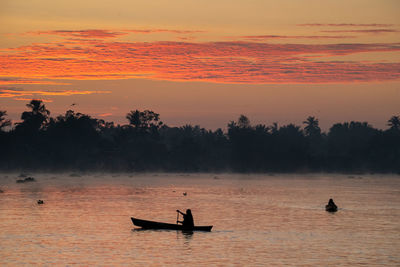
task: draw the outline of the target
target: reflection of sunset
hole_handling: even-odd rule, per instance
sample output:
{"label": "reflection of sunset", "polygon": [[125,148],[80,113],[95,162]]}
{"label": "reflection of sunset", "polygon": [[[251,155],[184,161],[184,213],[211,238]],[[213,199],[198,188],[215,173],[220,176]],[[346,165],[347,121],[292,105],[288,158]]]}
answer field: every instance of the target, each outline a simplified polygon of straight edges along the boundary
{"label": "reflection of sunset", "polygon": [[[51,264],[58,266],[76,265],[145,266],[176,266],[177,259],[194,266],[238,266],[241,262],[245,266],[264,266],[267,262],[273,266],[290,265],[305,265],[310,266],[343,265],[343,258],[350,267],[361,263],[367,266],[392,265],[399,249],[398,232],[398,176],[366,175],[359,179],[350,179],[345,175],[327,174],[321,177],[317,175],[252,175],[218,174],[219,179],[214,179],[214,174],[186,174],[181,176],[172,174],[135,174],[131,177],[123,174],[96,174],[92,175],[52,174],[41,173],[36,175],[39,184],[32,186],[18,186],[10,177],[2,182],[8,192],[2,196],[0,219],[2,246],[0,263],[11,266],[13,262],[43,265]],[[196,232],[189,238],[181,232],[164,230],[154,231],[136,231],[129,220],[131,216],[173,223],[176,218],[175,209],[192,208],[195,224],[214,224],[212,233]],[[341,210],[335,215],[324,212],[324,205],[333,192],[335,201]],[[40,207],[33,204],[41,197],[46,203]],[[368,203],[369,213],[359,207],[361,203]],[[182,192],[189,192],[187,197],[182,197]],[[14,177],[19,173],[6,173]]]}

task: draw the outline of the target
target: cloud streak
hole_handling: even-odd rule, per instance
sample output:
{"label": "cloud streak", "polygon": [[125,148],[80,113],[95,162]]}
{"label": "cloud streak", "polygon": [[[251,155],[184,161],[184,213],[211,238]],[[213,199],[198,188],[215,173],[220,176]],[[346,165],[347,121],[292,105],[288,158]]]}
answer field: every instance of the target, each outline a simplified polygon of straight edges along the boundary
{"label": "cloud streak", "polygon": [[[0,87],[0,98],[12,98],[15,100],[19,100],[23,101],[38,98],[44,97],[65,96],[80,95],[103,94],[111,93],[111,91],[99,91],[77,90],[25,90],[13,87]],[[51,103],[53,101],[50,99],[41,99]]]}
{"label": "cloud streak", "polygon": [[392,24],[379,24],[375,23],[369,24],[364,24],[346,23],[328,23],[322,24],[324,23],[310,23],[306,24],[297,24],[297,26],[301,26],[320,27],[390,27],[394,25]]}
{"label": "cloud streak", "polygon": [[[247,83],[251,84],[280,83],[342,83],[398,80],[400,76],[400,63],[396,63],[353,61],[335,60],[335,57],[365,53],[387,52],[396,53],[400,52],[400,43],[382,43],[362,44],[358,43],[340,44],[277,44],[258,42],[233,41],[229,42],[124,42],[80,39],[76,40],[67,39],[63,42],[35,44],[0,50],[0,83],[11,84],[9,77],[13,77],[17,81],[33,82],[38,81],[64,82],[68,80],[131,79],[141,78],[174,81],[200,81],[222,83]],[[262,39],[266,36],[258,36]]]}
{"label": "cloud streak", "polygon": [[141,34],[160,33],[166,33],[183,34],[190,34],[199,33],[203,33],[206,31],[198,30],[183,30],[165,29],[126,29],[125,32],[135,33],[136,34]]}
{"label": "cloud streak", "polygon": [[108,117],[113,115],[113,113],[100,113],[102,114],[98,114],[97,116],[102,117]]}
{"label": "cloud streak", "polygon": [[369,33],[373,34],[390,33],[394,33],[399,32],[398,30],[390,29],[357,29],[353,30],[324,30],[320,32],[329,33]]}
{"label": "cloud streak", "polygon": [[4,77],[0,77],[0,85],[4,85],[21,84],[41,84],[46,85],[44,84],[51,85],[68,85],[68,83],[59,82],[57,81],[53,81],[45,79],[30,78],[18,77],[14,77],[2,76]]}
{"label": "cloud streak", "polygon": [[239,38],[250,40],[259,40],[278,39],[338,39],[353,38],[356,36],[336,35],[303,35],[299,36],[281,35],[251,35],[249,36],[242,36]]}
{"label": "cloud streak", "polygon": [[50,35],[54,35],[68,37],[90,38],[115,38],[127,34],[126,32],[105,30],[91,29],[87,30],[64,30],[42,31],[30,32],[27,34],[36,35],[41,35],[45,34]]}
{"label": "cloud streak", "polygon": [[131,34],[129,33],[138,34],[144,34],[165,33],[169,33],[181,35],[200,33],[202,33],[205,31],[197,30],[186,30],[164,29],[125,29],[116,31],[101,29],[89,29],[85,30],[63,30],[41,31],[32,31],[25,34],[32,35],[38,35],[36,36],[45,35],[53,35],[58,36],[75,38],[94,39],[106,39],[117,38],[121,36]]}

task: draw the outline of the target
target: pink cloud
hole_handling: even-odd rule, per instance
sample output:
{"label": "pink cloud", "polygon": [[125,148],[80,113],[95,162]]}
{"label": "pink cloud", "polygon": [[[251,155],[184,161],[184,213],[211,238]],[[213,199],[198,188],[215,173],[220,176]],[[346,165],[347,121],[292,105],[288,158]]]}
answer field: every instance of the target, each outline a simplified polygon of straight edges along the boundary
{"label": "pink cloud", "polygon": [[[279,44],[237,41],[227,42],[200,42],[196,43],[186,42],[105,42],[101,40],[92,40],[83,42],[67,40],[64,42],[36,44],[0,50],[0,77],[18,76],[26,80],[33,80],[45,77],[50,80],[69,79],[83,80],[98,79],[124,79],[141,78],[176,81],[200,81],[226,83],[322,83],[383,81],[396,80],[400,79],[400,63],[392,63],[333,60],[337,56],[344,56],[359,53],[382,52],[400,52],[400,45],[396,43],[352,44]],[[330,57],[329,61],[324,61],[320,57]]]}

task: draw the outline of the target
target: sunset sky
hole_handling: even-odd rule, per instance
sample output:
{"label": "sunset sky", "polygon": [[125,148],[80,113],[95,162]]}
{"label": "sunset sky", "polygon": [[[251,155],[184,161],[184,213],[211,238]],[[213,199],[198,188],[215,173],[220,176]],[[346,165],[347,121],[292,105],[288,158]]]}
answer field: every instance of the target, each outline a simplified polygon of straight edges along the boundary
{"label": "sunset sky", "polygon": [[151,1],[35,0],[1,0],[0,8],[0,110],[6,110],[9,118],[17,122],[29,99],[42,99],[54,117],[70,109],[109,121],[126,124],[125,114],[134,109],[149,109],[161,114],[161,119],[170,126],[179,126],[189,123],[212,129],[222,128],[243,113],[254,123],[270,124],[277,121],[280,125],[294,123],[299,125],[310,115],[318,118],[324,131],[334,123],[354,120],[370,122],[374,127],[386,128],[386,122],[391,116],[400,114],[400,0],[340,0],[332,1],[310,0],[252,0],[246,1],[204,0],[200,1],[182,0]]}

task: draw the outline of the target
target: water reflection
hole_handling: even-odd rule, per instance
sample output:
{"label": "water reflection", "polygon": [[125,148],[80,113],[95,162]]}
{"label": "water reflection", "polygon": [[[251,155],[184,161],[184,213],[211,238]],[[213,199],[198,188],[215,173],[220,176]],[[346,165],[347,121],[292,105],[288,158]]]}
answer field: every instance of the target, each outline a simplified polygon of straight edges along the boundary
{"label": "water reflection", "polygon": [[[0,188],[5,191],[0,196],[0,265],[107,265],[118,266],[125,265],[144,266],[155,265],[230,266],[295,265],[333,266],[362,264],[373,265],[400,265],[400,240],[399,236],[400,206],[400,178],[396,176],[365,176],[361,179],[349,179],[345,176],[283,176],[237,175],[219,174],[220,179],[214,179],[215,175],[193,174],[189,176],[140,175],[127,175],[95,177],[82,175],[78,177],[46,175],[36,175],[37,182],[30,184],[16,184],[14,175],[3,179],[0,173]],[[182,210],[191,206],[197,225],[215,225],[211,233],[186,232],[171,230],[142,230],[133,227],[130,217],[146,218],[155,221],[176,222],[176,209]],[[324,205],[331,196],[341,209],[335,214],[326,213]],[[37,199],[44,199],[45,205],[37,205]],[[181,192],[188,192],[186,197]],[[363,203],[368,203],[367,209]]]}

